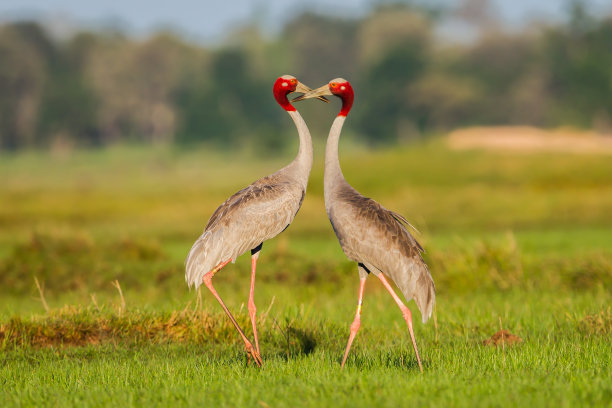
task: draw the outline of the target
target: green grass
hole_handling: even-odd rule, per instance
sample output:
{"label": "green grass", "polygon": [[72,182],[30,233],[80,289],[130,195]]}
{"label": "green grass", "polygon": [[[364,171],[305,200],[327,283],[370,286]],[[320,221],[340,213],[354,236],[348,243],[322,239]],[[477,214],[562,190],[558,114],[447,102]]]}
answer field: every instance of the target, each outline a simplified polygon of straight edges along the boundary
{"label": "green grass", "polygon": [[[338,369],[345,341],[350,310],[318,305],[315,300],[303,308],[290,306],[266,316],[260,328],[265,368],[261,370],[247,364],[238,340],[220,312],[204,318],[214,324],[208,330],[221,335],[215,337],[202,328],[204,334],[184,341],[128,335],[134,326],[145,325],[156,317],[135,311],[116,322],[115,328],[127,333],[96,346],[43,348],[19,347],[4,351],[0,370],[3,386],[0,394],[5,404],[25,406],[107,405],[136,406],[198,405],[211,406],[254,406],[262,401],[270,406],[441,406],[510,406],[529,404],[548,406],[604,405],[609,402],[612,391],[612,374],[610,370],[612,322],[609,312],[601,314],[606,325],[595,325],[582,314],[603,309],[611,300],[609,294],[583,294],[561,299],[554,293],[523,294],[517,293],[459,296],[440,300],[437,327],[416,323],[416,330],[425,365],[425,374],[420,373],[398,311],[382,291],[367,292],[362,327],[344,371]],[[480,343],[499,328],[499,317],[507,329],[523,338],[523,343],[505,349],[485,346]],[[64,322],[95,322],[97,313],[91,311],[77,316],[63,315]],[[239,320],[246,325],[248,317],[242,312]]]}
{"label": "green grass", "polygon": [[[404,215],[417,226],[437,288],[436,320],[423,325],[412,302],[416,334],[426,371],[420,374],[400,312],[375,278],[367,282],[361,328],[344,371],[338,370],[355,307],[358,281],[355,265],[345,259],[326,219],[323,205],[321,148],[317,144],[315,165],[304,205],[290,229],[264,245],[258,269],[256,292],[264,370],[247,364],[241,342],[214,299],[203,289],[201,305],[183,282],[183,258],[215,207],[234,191],[287,163],[289,157],[259,160],[244,153],[234,155],[195,150],[117,148],[58,157],[36,153],[0,157],[0,397],[3,406],[493,406],[610,406],[612,395],[612,315],[612,161],[604,156],[521,154],[449,151],[440,140],[388,151],[366,151],[356,146],[341,146],[344,175],[357,189]],[[251,331],[246,308],[250,264],[245,256],[219,273],[214,284],[249,335]],[[524,339],[518,344],[501,348],[481,344],[501,327]],[[50,312],[45,312],[33,278],[42,282]],[[120,282],[126,307],[111,283]]]}

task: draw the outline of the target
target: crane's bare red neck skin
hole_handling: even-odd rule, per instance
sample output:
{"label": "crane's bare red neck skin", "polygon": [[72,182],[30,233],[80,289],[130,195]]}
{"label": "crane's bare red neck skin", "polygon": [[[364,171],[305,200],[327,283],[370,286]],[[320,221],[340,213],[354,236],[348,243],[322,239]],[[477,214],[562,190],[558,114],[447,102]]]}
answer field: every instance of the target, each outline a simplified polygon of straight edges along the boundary
{"label": "crane's bare red neck skin", "polygon": [[277,79],[273,87],[273,93],[276,100],[279,105],[284,109],[289,112],[296,111],[296,108],[292,106],[287,97],[287,95],[295,90],[296,85],[290,83],[290,81],[281,77]]}
{"label": "crane's bare red neck skin", "polygon": [[338,83],[335,89],[330,88],[333,94],[341,98],[342,102],[342,106],[341,110],[338,115],[346,117],[350,111],[352,107],[354,98],[354,94],[353,89],[349,82],[345,82],[343,83]]}

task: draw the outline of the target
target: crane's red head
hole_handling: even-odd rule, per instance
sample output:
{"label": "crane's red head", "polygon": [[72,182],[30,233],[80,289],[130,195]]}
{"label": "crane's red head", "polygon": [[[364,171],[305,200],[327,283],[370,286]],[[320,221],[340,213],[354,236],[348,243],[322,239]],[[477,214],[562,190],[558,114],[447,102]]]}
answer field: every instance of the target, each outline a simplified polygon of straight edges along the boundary
{"label": "crane's red head", "polygon": [[347,116],[351,109],[353,104],[354,96],[353,88],[347,80],[340,78],[338,78],[331,81],[326,85],[311,91],[297,98],[293,99],[294,102],[315,97],[319,98],[325,95],[335,95],[342,99],[342,108],[338,115],[339,116]]}
{"label": "crane's red head", "polygon": [[339,116],[347,116],[351,109],[353,104],[354,96],[354,92],[352,87],[350,83],[346,80],[341,78],[337,78],[329,82],[328,86],[331,93],[332,94],[342,99],[342,108],[340,112],[339,111]]}
{"label": "crane's red head", "polygon": [[[311,91],[311,88],[310,88],[299,81],[294,77],[290,75],[283,75],[276,80],[273,87],[273,93],[276,100],[282,108],[289,112],[297,110],[292,106],[287,97],[288,93],[297,92],[306,93]],[[329,102],[329,100],[323,96],[317,96],[318,99],[324,102]]]}
{"label": "crane's red head", "polygon": [[299,82],[296,78],[290,75],[283,75],[276,80],[273,87],[273,93],[276,100],[282,108],[288,111],[296,111],[295,107],[292,106],[287,97],[288,94],[296,91]]}

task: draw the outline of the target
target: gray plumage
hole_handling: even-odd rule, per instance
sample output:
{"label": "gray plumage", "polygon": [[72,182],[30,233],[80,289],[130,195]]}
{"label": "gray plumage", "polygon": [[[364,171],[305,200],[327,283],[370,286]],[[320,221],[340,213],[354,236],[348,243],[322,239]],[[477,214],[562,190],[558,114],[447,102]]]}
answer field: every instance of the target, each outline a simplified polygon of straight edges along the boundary
{"label": "gray plumage", "polygon": [[194,284],[197,289],[202,282],[203,276],[219,264],[228,260],[235,261],[237,257],[267,240],[274,237],[287,228],[293,220],[303,201],[312,164],[312,145],[310,135],[305,123],[297,111],[288,113],[294,119],[300,138],[300,147],[297,157],[292,163],[271,175],[262,178],[234,194],[218,207],[209,220],[202,234],[193,245],[186,259],[186,281],[190,287]]}
{"label": "gray plumage", "polygon": [[[385,208],[372,199],[363,196],[347,183],[341,171],[338,159],[338,140],[345,116],[338,116],[334,122],[327,143],[324,181],[325,185],[325,202],[327,213],[340,244],[347,257],[363,265],[374,274],[383,273],[391,278],[402,292],[407,301],[414,299],[421,313],[424,323],[431,315],[435,299],[435,287],[427,266],[421,255],[423,249],[405,226],[410,225],[403,216]],[[364,274],[363,270],[360,266],[360,274]]]}

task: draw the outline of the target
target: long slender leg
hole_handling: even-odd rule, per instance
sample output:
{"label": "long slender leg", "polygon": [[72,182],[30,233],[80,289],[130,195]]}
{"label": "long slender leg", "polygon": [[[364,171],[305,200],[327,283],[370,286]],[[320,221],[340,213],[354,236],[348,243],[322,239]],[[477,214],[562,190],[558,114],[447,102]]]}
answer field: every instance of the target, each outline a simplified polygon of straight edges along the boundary
{"label": "long slender leg", "polygon": [[349,352],[353,341],[360,327],[361,322],[360,321],[361,310],[366,277],[360,277],[360,283],[358,299],[358,304],[354,319],[350,327],[350,334],[341,365],[341,369],[343,369]]}
{"label": "long slender leg", "polygon": [[251,280],[249,297],[248,304],[248,309],[253,331],[256,349],[258,354],[260,355],[260,349],[258,341],[258,335],[256,325],[256,307],[254,301],[254,291],[256,270],[256,266],[259,254],[262,247],[262,243],[260,245],[251,251],[252,255]]}
{"label": "long slender leg", "polygon": [[221,269],[231,261],[229,260],[219,264],[212,270],[204,275],[203,282],[212,293],[221,305],[224,310],[238,331],[244,342],[248,353],[253,357],[257,365],[261,367],[262,365],[262,361],[260,356],[246,336],[216,291],[212,283],[212,277]]}
{"label": "long slender leg", "polygon": [[401,299],[397,295],[382,273],[379,273],[377,276],[391,295],[399,307],[402,312],[405,321],[408,327],[412,342],[419,366],[421,372],[423,372],[423,368],[421,362],[415,338],[413,330],[413,326],[411,312],[407,306],[405,306]]}

